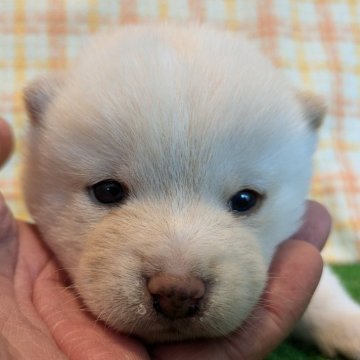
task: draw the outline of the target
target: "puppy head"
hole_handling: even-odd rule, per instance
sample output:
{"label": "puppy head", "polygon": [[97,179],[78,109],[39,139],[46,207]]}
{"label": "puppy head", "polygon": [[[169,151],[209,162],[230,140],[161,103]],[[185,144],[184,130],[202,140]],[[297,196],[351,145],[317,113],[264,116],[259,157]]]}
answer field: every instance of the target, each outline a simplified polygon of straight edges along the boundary
{"label": "puppy head", "polygon": [[27,204],[45,239],[73,279],[76,288],[88,308],[98,317],[117,330],[137,335],[149,341],[164,341],[224,335],[236,329],[249,314],[259,298],[266,282],[266,272],[276,246],[296,230],[301,220],[311,172],[311,158],[316,140],[316,129],[324,112],[311,97],[297,94],[252,46],[238,36],[201,27],[127,27],[111,36],[96,39],[71,70],[64,74],[38,81],[24,92],[32,123],[28,139],[27,163],[24,182]]}

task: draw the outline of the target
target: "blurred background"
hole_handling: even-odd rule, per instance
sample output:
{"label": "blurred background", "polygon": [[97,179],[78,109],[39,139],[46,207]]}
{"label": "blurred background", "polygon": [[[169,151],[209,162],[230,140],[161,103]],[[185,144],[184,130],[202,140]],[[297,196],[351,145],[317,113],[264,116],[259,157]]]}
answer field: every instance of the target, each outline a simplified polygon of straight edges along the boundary
{"label": "blurred background", "polygon": [[[21,150],[27,121],[22,100],[22,88],[30,80],[43,73],[65,68],[74,58],[91,33],[127,24],[166,21],[186,22],[190,21],[205,22],[237,32],[244,32],[255,41],[258,45],[286,75],[291,83],[298,88],[311,90],[323,96],[328,106],[328,114],[321,130],[319,148],[315,157],[315,172],[310,196],[326,205],[333,216],[334,226],[330,240],[324,252],[325,258],[335,263],[352,263],[360,261],[360,1],[353,0],[126,0],[0,0],[0,115],[10,122],[14,129],[17,141],[15,154],[0,174],[0,188],[15,214],[24,219],[28,218],[22,199],[21,188]],[[355,295],[359,293],[360,266],[336,267],[337,271],[350,281],[349,286]],[[309,354],[297,357],[286,348],[285,358],[309,358]],[[284,358],[280,350],[274,357]]]}

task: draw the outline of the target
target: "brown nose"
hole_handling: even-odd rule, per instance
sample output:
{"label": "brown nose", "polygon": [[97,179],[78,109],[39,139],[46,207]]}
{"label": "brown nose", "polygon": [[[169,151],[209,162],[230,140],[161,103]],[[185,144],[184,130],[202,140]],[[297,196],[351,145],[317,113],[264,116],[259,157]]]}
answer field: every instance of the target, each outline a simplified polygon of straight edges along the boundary
{"label": "brown nose", "polygon": [[147,285],[149,291],[153,299],[153,304],[156,311],[172,319],[190,317],[195,315],[199,309],[200,300],[201,300],[205,293],[205,284],[201,279],[194,277],[181,277],[164,273],[160,273],[150,278]]}

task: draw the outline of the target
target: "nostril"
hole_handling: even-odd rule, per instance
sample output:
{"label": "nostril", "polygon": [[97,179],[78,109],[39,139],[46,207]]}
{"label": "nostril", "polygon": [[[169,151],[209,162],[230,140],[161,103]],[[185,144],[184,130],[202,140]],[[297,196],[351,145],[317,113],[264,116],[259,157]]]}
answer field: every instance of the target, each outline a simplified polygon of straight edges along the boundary
{"label": "nostril", "polygon": [[199,300],[195,300],[191,301],[191,302],[187,300],[179,302],[173,299],[169,299],[169,297],[153,296],[153,306],[156,311],[167,317],[171,319],[181,318],[192,317],[196,315],[199,309]]}
{"label": "nostril", "polygon": [[206,290],[204,282],[200,279],[195,277],[181,277],[173,275],[162,273],[155,275],[149,279],[147,286],[150,293],[153,299],[153,306],[156,311],[170,318],[182,318],[194,316],[198,312],[200,303],[204,295]]}

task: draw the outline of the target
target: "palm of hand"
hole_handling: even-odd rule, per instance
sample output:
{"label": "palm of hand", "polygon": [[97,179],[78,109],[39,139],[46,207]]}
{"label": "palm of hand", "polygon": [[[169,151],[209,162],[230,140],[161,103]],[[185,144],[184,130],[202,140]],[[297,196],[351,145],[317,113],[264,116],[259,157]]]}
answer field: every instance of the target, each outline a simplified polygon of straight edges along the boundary
{"label": "palm of hand", "polygon": [[0,359],[72,359],[76,360],[89,359],[120,359],[124,358],[139,359],[149,359],[144,346],[136,340],[126,336],[113,334],[100,323],[96,323],[86,312],[81,310],[80,305],[72,291],[64,286],[62,276],[54,259],[49,251],[43,246],[34,227],[28,224],[20,222],[16,224],[1,201],[0,202],[0,261],[0,286],[2,290],[0,296],[0,334],[4,335],[0,349]]}

